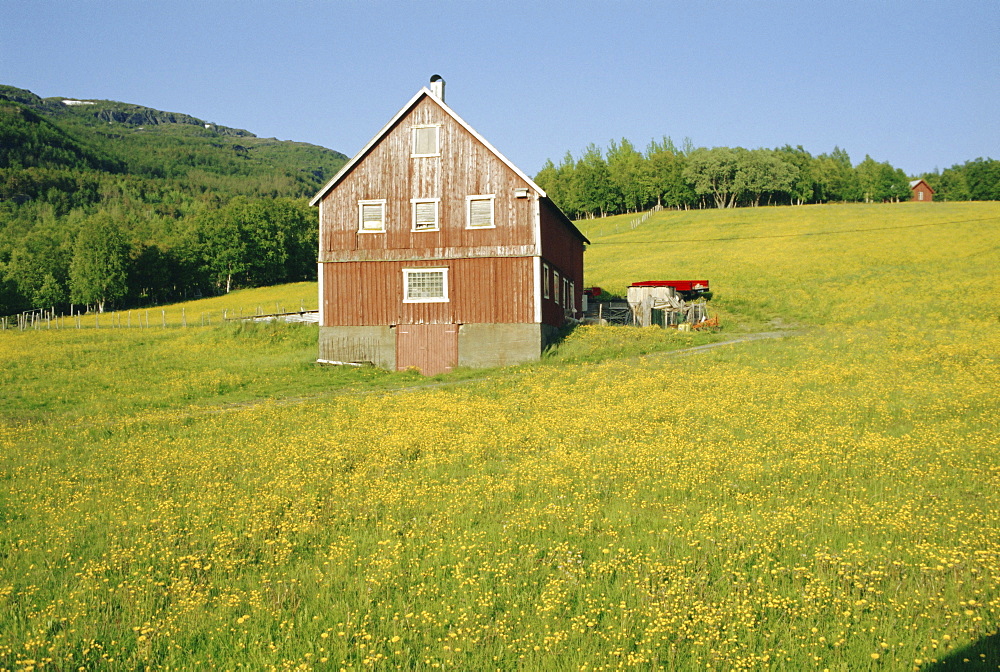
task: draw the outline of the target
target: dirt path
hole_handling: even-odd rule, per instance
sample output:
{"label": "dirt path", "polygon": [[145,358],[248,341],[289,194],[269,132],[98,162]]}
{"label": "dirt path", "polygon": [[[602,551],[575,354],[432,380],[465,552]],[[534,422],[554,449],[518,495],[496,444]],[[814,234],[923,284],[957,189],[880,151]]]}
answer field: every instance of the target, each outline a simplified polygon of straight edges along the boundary
{"label": "dirt path", "polygon": [[788,331],[780,331],[762,332],[746,334],[726,341],[722,341],[668,352],[656,353],[660,356],[678,356],[695,354],[719,347],[753,341],[784,338],[799,335],[803,332],[790,330]]}

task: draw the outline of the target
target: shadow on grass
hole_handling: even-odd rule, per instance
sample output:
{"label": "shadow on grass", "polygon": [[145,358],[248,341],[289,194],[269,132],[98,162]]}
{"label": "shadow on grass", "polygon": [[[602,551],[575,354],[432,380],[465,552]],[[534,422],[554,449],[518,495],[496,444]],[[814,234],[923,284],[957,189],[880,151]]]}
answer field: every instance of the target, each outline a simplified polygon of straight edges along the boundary
{"label": "shadow on grass", "polygon": [[970,645],[957,650],[935,663],[923,667],[923,672],[950,672],[954,670],[997,670],[1000,666],[1000,631],[982,638]]}
{"label": "shadow on grass", "polygon": [[558,332],[553,340],[548,343],[543,349],[543,358],[548,354],[555,353],[559,348],[580,324],[579,322],[568,322],[559,328]]}

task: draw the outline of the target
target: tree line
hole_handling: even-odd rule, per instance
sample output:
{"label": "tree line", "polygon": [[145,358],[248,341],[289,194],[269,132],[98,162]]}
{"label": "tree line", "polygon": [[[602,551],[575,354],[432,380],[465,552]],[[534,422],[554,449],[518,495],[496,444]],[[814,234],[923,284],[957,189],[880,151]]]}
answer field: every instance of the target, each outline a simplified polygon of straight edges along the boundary
{"label": "tree line", "polygon": [[240,195],[221,205],[206,207],[190,217],[173,221],[177,228],[168,239],[145,243],[141,230],[150,223],[133,211],[116,204],[88,213],[79,208],[58,219],[51,208],[39,208],[40,219],[12,248],[5,261],[0,264],[0,315],[32,309],[68,310],[75,303],[77,311],[152,305],[193,296],[218,294],[240,288],[316,279],[315,259],[317,242],[315,214],[304,199],[280,198],[251,199]]}
{"label": "tree line", "polygon": [[[559,166],[549,159],[534,179],[570,218],[581,218],[641,211],[657,205],[670,208],[724,208],[766,205],[795,205],[832,202],[890,202],[910,199],[910,179],[902,170],[867,156],[855,166],[846,151],[837,147],[831,153],[814,156],[800,146],[763,149],[694,147],[688,139],[679,148],[668,136],[659,141],[651,141],[642,153],[629,140],[612,141],[606,151],[592,142],[578,159],[568,151]],[[987,200],[1000,198],[1000,161],[979,159],[944,171],[921,176],[934,188],[938,200]]]}
{"label": "tree line", "polygon": [[935,191],[935,200],[967,201],[972,200],[1000,200],[1000,161],[982,157],[939,171],[921,175]]}

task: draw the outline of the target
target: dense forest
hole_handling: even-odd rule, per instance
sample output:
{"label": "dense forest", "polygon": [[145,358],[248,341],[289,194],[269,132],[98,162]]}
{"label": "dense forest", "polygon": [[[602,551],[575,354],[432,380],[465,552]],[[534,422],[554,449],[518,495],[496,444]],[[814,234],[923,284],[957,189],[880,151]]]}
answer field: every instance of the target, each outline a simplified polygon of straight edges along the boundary
{"label": "dense forest", "polygon": [[117,102],[43,99],[23,89],[0,85],[0,315],[41,308],[64,310],[71,304],[88,309],[145,305],[245,287],[316,278],[316,214],[306,202],[345,162],[345,155],[310,144],[259,138],[247,131],[220,126],[186,115]]}
{"label": "dense forest", "polygon": [[[800,146],[773,149],[695,148],[689,140],[678,148],[670,138],[651,142],[642,153],[626,139],[611,142],[606,151],[592,143],[577,160],[569,151],[557,167],[550,159],[534,179],[572,219],[645,210],[656,205],[677,209],[842,202],[886,202],[910,199],[909,176],[886,162],[878,162],[867,156],[855,166],[842,148],[815,157]],[[920,175],[935,191],[935,200],[1000,200],[1000,161],[981,158],[934,173]]]}

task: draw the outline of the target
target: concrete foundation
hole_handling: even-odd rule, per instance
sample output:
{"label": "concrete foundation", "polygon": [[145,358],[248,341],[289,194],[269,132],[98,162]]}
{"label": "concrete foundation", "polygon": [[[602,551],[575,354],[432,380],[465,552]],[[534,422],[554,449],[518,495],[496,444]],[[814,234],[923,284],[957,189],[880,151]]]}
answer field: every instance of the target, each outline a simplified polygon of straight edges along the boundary
{"label": "concrete foundation", "polygon": [[321,326],[319,330],[319,359],[330,361],[353,363],[370,363],[380,368],[396,370],[396,337],[395,330],[387,326],[357,326],[325,327]]}
{"label": "concrete foundation", "polygon": [[[538,359],[544,348],[556,338],[559,330],[549,325],[532,323],[509,323],[505,324],[460,324],[458,339],[458,366],[474,368],[485,368],[512,365]],[[370,363],[383,369],[396,370],[396,329],[389,327],[319,327],[319,359],[347,363]]]}
{"label": "concrete foundation", "polygon": [[459,366],[474,368],[485,368],[511,365],[538,359],[545,344],[544,330],[545,324],[462,324],[459,331]]}

